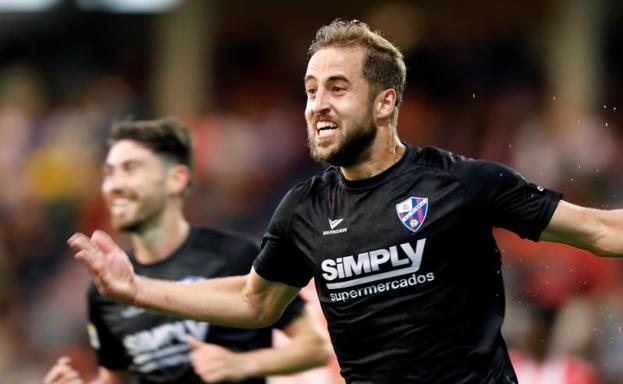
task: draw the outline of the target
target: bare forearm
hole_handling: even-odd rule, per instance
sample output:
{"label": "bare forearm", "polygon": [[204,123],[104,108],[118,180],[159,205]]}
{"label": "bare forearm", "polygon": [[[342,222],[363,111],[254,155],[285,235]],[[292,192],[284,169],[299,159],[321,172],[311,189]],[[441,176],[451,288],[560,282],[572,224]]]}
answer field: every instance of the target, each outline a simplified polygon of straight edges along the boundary
{"label": "bare forearm", "polygon": [[321,366],[327,363],[331,355],[331,351],[330,344],[327,339],[317,334],[300,334],[290,339],[287,344],[277,347],[261,349],[242,353],[239,356],[244,359],[245,363],[242,369],[245,373],[245,377],[262,377],[293,373]]}
{"label": "bare forearm", "polygon": [[301,346],[297,343],[292,343],[285,346],[268,349],[261,349],[243,353],[248,363],[248,377],[261,377],[293,373],[321,366],[327,363],[330,354],[322,344]]}
{"label": "bare forearm", "polygon": [[605,211],[601,210],[593,210],[597,221],[598,230],[594,248],[591,251],[596,254],[607,257],[623,257],[623,210],[620,209],[616,210]]}
{"label": "bare forearm", "polygon": [[241,276],[204,280],[192,283],[186,283],[158,280],[138,276],[137,281],[137,293],[133,304],[142,307],[174,314],[179,316],[200,319],[215,324],[226,326],[244,328],[254,328],[260,326],[257,321],[257,308],[252,305],[244,293],[246,281],[246,276]]}
{"label": "bare forearm", "polygon": [[558,242],[568,244],[591,252],[597,255],[609,257],[623,257],[623,210],[602,210],[578,206],[561,200],[549,224],[541,236],[541,240]]}
{"label": "bare forearm", "polygon": [[245,377],[261,377],[298,372],[326,364],[331,355],[330,343],[320,326],[306,308],[303,313],[283,330],[289,339],[288,343],[282,346],[251,351],[239,354],[246,362],[243,369],[246,373]]}

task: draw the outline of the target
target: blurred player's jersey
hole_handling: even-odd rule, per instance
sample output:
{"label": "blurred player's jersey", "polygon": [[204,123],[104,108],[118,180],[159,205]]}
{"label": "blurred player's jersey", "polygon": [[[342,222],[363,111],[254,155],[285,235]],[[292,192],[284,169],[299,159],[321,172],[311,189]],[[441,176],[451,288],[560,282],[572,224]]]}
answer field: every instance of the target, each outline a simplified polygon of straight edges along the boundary
{"label": "blurred player's jersey", "polygon": [[529,183],[510,168],[491,162],[464,158],[436,148],[418,148],[407,145],[407,151],[399,162],[380,174],[365,180],[347,181],[337,167],[329,167],[324,174],[299,185],[289,192],[279,206],[263,239],[262,250],[254,265],[257,272],[266,279],[301,287],[315,276],[316,287],[343,375],[348,383],[463,383],[486,384],[517,383],[500,330],[504,314],[504,297],[500,254],[492,234],[492,228],[497,226],[509,229],[523,237],[537,240],[550,219],[561,196],[557,193]]}
{"label": "blurred player's jersey", "polygon": [[[88,297],[89,305],[89,333],[92,346],[96,349],[99,364],[111,370],[129,370],[137,382],[142,384],[161,383],[202,383],[190,364],[189,355],[190,349],[186,342],[188,337],[220,345],[236,352],[271,347],[272,329],[246,330],[214,326],[204,322],[179,318],[116,303],[99,295],[95,287],[91,286]],[[131,257],[137,274],[159,279],[190,282],[210,278],[248,274],[259,248],[251,241],[236,235],[204,228],[192,228],[189,238],[170,257],[151,265],[140,265]],[[302,313],[304,302],[297,297],[274,327],[283,328]],[[243,381],[248,384],[266,383],[264,379],[259,378]]]}

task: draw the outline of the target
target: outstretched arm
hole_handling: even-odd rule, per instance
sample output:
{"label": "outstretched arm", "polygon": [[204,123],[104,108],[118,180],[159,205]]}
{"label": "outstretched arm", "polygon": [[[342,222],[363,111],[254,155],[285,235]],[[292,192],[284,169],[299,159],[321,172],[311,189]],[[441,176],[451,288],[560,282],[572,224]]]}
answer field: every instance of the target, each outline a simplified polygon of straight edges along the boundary
{"label": "outstretched arm", "polygon": [[599,256],[612,257],[623,257],[623,210],[602,210],[583,207],[561,200],[558,205],[548,225],[540,236],[540,240],[564,243],[589,251]]}
{"label": "outstretched arm", "polygon": [[195,371],[205,382],[239,381],[254,377],[261,377],[298,372],[325,364],[330,356],[330,348],[329,343],[319,326],[306,309],[299,317],[294,320],[283,330],[289,338],[289,343],[282,346],[237,353],[218,345],[205,343],[192,339],[188,340],[192,350],[191,361]]}
{"label": "outstretched arm", "polygon": [[83,264],[94,279],[100,293],[125,303],[186,317],[199,319],[219,325],[242,328],[254,328],[268,326],[278,320],[286,306],[294,297],[299,289],[285,284],[269,281],[261,277],[252,269],[249,275],[205,280],[192,283],[175,282],[152,279],[135,275],[127,256],[108,235],[101,231],[96,231],[90,239],[85,234],[76,234],[69,239],[68,243],[75,253],[75,258]]}

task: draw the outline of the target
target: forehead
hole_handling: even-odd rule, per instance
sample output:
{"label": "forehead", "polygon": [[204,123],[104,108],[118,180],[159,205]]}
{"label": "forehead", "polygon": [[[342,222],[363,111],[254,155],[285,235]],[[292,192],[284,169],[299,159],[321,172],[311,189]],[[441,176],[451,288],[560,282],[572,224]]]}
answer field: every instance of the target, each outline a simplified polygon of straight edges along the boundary
{"label": "forehead", "polygon": [[120,140],[111,146],[106,157],[105,163],[109,165],[115,165],[134,160],[151,161],[158,160],[157,155],[151,150],[138,142],[131,140]]}
{"label": "forehead", "polygon": [[321,81],[336,76],[343,76],[350,80],[363,79],[362,66],[365,52],[365,48],[361,47],[327,47],[319,50],[309,60],[305,77],[305,80],[314,79]]}

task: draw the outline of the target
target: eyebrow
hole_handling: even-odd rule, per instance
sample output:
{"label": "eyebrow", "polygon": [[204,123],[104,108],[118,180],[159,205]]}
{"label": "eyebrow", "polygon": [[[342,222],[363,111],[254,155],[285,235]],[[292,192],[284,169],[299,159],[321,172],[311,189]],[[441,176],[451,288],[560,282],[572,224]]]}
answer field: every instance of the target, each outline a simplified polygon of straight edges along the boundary
{"label": "eyebrow", "polygon": [[[117,166],[125,166],[132,163],[141,164],[144,162],[139,159],[128,159],[123,161]],[[115,165],[106,161],[102,164],[102,170],[113,168],[115,167]]]}
{"label": "eyebrow", "polygon": [[[334,75],[327,78],[328,82],[343,81],[348,82],[346,83],[351,83],[351,82],[348,78],[343,75]],[[311,75],[307,75],[304,79],[304,81],[305,85],[308,81],[312,80],[316,80],[315,76]]]}

